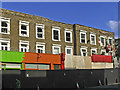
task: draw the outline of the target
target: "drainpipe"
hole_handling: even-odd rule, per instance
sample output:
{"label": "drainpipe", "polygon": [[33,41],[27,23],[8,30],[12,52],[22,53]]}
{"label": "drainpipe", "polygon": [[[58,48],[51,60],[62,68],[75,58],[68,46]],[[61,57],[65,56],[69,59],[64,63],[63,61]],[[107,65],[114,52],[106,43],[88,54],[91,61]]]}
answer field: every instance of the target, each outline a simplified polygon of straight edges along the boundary
{"label": "drainpipe", "polygon": [[77,47],[76,43],[77,45],[76,38],[76,25],[74,23],[73,28],[73,33],[74,45],[74,55],[77,55],[77,50],[76,52],[77,48],[76,45]]}

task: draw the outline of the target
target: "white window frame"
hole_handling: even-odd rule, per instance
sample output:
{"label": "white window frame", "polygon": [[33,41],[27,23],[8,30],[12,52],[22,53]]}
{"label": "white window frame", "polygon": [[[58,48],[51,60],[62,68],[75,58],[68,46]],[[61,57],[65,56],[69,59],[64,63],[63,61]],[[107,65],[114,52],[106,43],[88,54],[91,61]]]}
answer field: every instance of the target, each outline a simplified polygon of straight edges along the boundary
{"label": "white window frame", "polygon": [[91,57],[92,55],[92,51],[96,51],[94,52],[97,53],[97,48],[91,48]]}
{"label": "white window frame", "polygon": [[59,53],[58,54],[62,53],[61,52],[61,45],[55,44],[53,44],[52,49],[53,54],[57,54],[55,53],[54,52],[54,48],[59,48]]}
{"label": "white window frame", "polygon": [[[73,46],[66,46],[65,49],[65,54],[68,55],[73,55]],[[70,49],[71,50],[71,54],[69,54],[67,53],[67,49]]]}
{"label": "white window frame", "polygon": [[[36,22],[36,38],[39,39],[45,39],[45,30],[44,32],[45,25],[43,24],[37,24]],[[42,33],[41,33],[43,37],[41,38],[37,36],[38,31],[37,33],[37,28],[41,28],[42,29]]]}
{"label": "white window frame", "polygon": [[36,53],[38,53],[38,49],[41,49],[37,47],[39,46],[43,46],[43,50],[42,48],[44,54],[45,52],[45,43],[37,42],[36,43]]}
{"label": "white window frame", "polygon": [[105,49],[101,49],[101,55],[103,51],[104,53],[105,51],[105,56],[106,54],[106,50]]}
{"label": "white window frame", "polygon": [[[0,17],[0,33],[3,34],[10,34],[10,18]],[[1,32],[2,28],[1,30],[2,26],[1,28],[1,23],[2,21],[7,22],[7,27],[8,25],[7,30],[8,30],[7,33]],[[6,28],[5,26],[4,28]]]}
{"label": "white window frame", "polygon": [[[19,20],[19,36],[25,37],[29,37],[29,23],[30,22],[26,21]],[[27,34],[28,35],[21,34],[21,31],[25,31],[21,29],[21,25],[23,25],[27,26],[27,32],[26,30]]]}
{"label": "white window frame", "polygon": [[86,50],[86,57],[88,55],[87,48],[89,48],[85,46],[81,46],[80,50],[81,54],[82,57],[83,55],[82,49],[83,51],[83,49]]}
{"label": "white window frame", "polygon": [[[66,29],[65,30],[65,42],[70,43],[72,43],[72,30]],[[66,33],[70,33],[70,41],[66,41]]]}
{"label": "white window frame", "polygon": [[[106,45],[105,40],[105,36],[100,36],[100,46],[105,46]],[[104,38],[104,45],[102,45],[101,37],[102,38]]]}
{"label": "white window frame", "polygon": [[[96,45],[96,38],[96,34],[92,33],[90,33],[90,44],[95,45]],[[92,36],[94,36],[95,38],[95,44],[92,43],[91,35]]]}
{"label": "white window frame", "polygon": [[[25,49],[24,48],[26,47],[22,47],[21,44],[26,44],[27,45],[26,49],[27,51],[25,52],[29,52],[29,41],[27,41],[19,40],[19,52],[21,52],[21,48]],[[24,51],[23,50],[23,52],[24,52]]]}
{"label": "white window frame", "polygon": [[[52,30],[52,40],[55,41],[60,41],[60,34],[60,27],[54,27],[53,25]],[[57,40],[54,39],[54,37],[53,33],[54,35],[53,31],[56,30],[58,31],[58,35],[59,35],[58,37],[59,39]]]}
{"label": "white window frame", "polygon": [[[0,50],[2,50],[1,45],[2,41],[3,42],[7,43],[7,48],[8,50],[6,51],[10,51],[10,39],[4,38],[0,38]],[[5,47],[5,46],[4,45],[4,47]]]}
{"label": "white window frame", "polygon": [[111,45],[113,48],[113,38],[112,37],[108,37],[108,42],[110,45],[109,39],[112,39],[112,45]]}
{"label": "white window frame", "polygon": [[80,30],[80,43],[84,43],[81,41],[81,34],[85,34],[85,43],[83,44],[87,44],[87,32],[88,31]]}

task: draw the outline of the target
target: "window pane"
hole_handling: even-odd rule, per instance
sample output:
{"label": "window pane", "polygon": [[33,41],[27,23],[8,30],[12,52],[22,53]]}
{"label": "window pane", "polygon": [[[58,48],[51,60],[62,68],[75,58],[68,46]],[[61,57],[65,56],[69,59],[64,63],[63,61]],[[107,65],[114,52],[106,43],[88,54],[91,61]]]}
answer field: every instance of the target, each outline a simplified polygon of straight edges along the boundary
{"label": "window pane", "polygon": [[4,47],[2,45],[1,50],[4,50]]}
{"label": "window pane", "polygon": [[103,44],[104,46],[104,38],[101,37],[101,41]]}
{"label": "window pane", "polygon": [[71,49],[67,49],[67,54],[71,54]]}
{"label": "window pane", "polygon": [[92,50],[92,55],[96,53],[95,50]]}
{"label": "window pane", "polygon": [[95,36],[93,35],[91,35],[91,44],[95,44]]}
{"label": "window pane", "polygon": [[37,46],[37,48],[39,48],[43,49],[43,46]]}
{"label": "window pane", "polygon": [[50,65],[44,64],[38,64],[38,69],[50,69]]}
{"label": "window pane", "polygon": [[3,27],[7,27],[7,22],[1,22],[1,26]]}
{"label": "window pane", "polygon": [[22,47],[27,47],[27,45],[25,44],[21,44]]}
{"label": "window pane", "polygon": [[25,64],[25,68],[36,69],[37,69],[37,64]]}
{"label": "window pane", "polygon": [[43,35],[42,34],[38,34],[36,35],[40,38],[42,38]]}
{"label": "window pane", "polygon": [[85,49],[82,49],[83,56],[86,56],[87,53]]}
{"label": "window pane", "polygon": [[42,29],[38,27],[37,30],[37,32],[42,32]]}
{"label": "window pane", "polygon": [[85,40],[85,34],[81,34],[81,38],[84,38]]}
{"label": "window pane", "polygon": [[109,39],[109,44],[112,45],[112,39]]}
{"label": "window pane", "polygon": [[81,42],[84,43],[85,43],[85,39],[81,39]]}
{"label": "window pane", "polygon": [[105,52],[102,52],[102,55],[105,55]]}
{"label": "window pane", "polygon": [[86,56],[86,53],[83,53],[83,56]]}
{"label": "window pane", "polygon": [[38,49],[38,53],[43,53],[43,50],[42,49]]}
{"label": "window pane", "polygon": [[70,33],[66,32],[66,41],[70,41]]}
{"label": "window pane", "polygon": [[5,42],[1,42],[1,45],[7,45],[7,43]]}
{"label": "window pane", "polygon": [[54,37],[55,40],[59,40],[58,33],[58,31],[56,30],[53,31]]}
{"label": "window pane", "polygon": [[21,31],[21,34],[27,34],[27,32],[25,31]]}
{"label": "window pane", "polygon": [[59,54],[59,48],[54,48],[54,52],[55,54]]}
{"label": "window pane", "polygon": [[59,65],[54,65],[54,70],[59,70],[60,69]]}
{"label": "window pane", "polygon": [[86,52],[86,50],[82,49],[82,52]]}
{"label": "window pane", "polygon": [[91,36],[91,40],[94,41],[95,41],[95,36]]}
{"label": "window pane", "polygon": [[27,26],[25,25],[21,25],[21,29],[23,30],[27,30]]}
{"label": "window pane", "polygon": [[21,48],[21,52],[23,52],[23,48]]}
{"label": "window pane", "polygon": [[40,53],[40,49],[38,49],[38,53]]}
{"label": "window pane", "polygon": [[25,49],[24,49],[26,53],[27,51],[26,47]]}
{"label": "window pane", "polygon": [[7,28],[1,28],[1,32],[7,33]]}
{"label": "window pane", "polygon": [[7,50],[7,47],[5,47],[5,50]]}
{"label": "window pane", "polygon": [[81,43],[85,43],[85,34],[82,34],[81,32]]}

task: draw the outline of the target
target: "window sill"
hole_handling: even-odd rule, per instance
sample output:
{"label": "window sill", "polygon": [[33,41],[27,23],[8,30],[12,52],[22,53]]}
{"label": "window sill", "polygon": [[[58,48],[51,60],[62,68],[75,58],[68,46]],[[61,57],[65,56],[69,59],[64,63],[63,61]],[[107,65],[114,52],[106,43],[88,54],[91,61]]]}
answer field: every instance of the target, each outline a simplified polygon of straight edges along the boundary
{"label": "window sill", "polygon": [[40,38],[36,37],[36,39],[46,39],[44,38]]}
{"label": "window sill", "polygon": [[18,36],[25,37],[30,37],[28,36],[20,35]]}
{"label": "window sill", "polygon": [[67,43],[73,43],[70,41],[64,41]]}
{"label": "window sill", "polygon": [[82,44],[86,44],[88,43],[84,43],[80,42]]}
{"label": "window sill", "polygon": [[54,41],[62,41],[60,40],[51,40]]}
{"label": "window sill", "polygon": [[93,45],[97,45],[95,44],[90,44]]}
{"label": "window sill", "polygon": [[8,34],[9,35],[11,33],[4,33],[0,32],[0,34]]}

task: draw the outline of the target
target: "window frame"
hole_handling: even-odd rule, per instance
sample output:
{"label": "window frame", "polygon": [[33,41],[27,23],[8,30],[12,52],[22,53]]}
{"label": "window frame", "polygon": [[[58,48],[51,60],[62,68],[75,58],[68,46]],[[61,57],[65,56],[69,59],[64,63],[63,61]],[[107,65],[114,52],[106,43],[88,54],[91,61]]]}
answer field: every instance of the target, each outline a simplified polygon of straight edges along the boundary
{"label": "window frame", "polygon": [[[100,46],[105,46],[106,45],[105,40],[105,36],[100,36]],[[101,37],[102,38],[104,38],[104,45],[102,45]]]}
{"label": "window frame", "polygon": [[[96,44],[96,34],[92,33],[90,33],[90,43],[92,45],[97,45]],[[93,44],[92,43],[92,38],[91,37],[94,36],[95,37],[94,40],[95,38],[95,43]]]}
{"label": "window frame", "polygon": [[54,49],[57,48],[59,48],[59,53],[58,54],[62,53],[61,52],[61,45],[55,44],[53,44],[52,49],[52,53],[55,54],[57,53],[54,53]]}
{"label": "window frame", "polygon": [[[25,48],[21,46],[21,44],[26,44],[28,46],[26,48],[27,51],[26,52],[29,52],[29,41],[23,41],[23,40],[19,40],[19,52],[22,52],[21,50],[21,48]],[[25,52],[23,51],[23,52]]]}
{"label": "window frame", "polygon": [[[87,53],[87,49],[89,47],[81,46],[80,50],[81,54],[82,57],[83,55],[82,49],[86,50],[86,51]],[[88,53],[85,54],[87,55],[85,56],[88,56]]]}
{"label": "window frame", "polygon": [[[19,36],[25,37],[29,37],[29,23],[30,22],[26,21],[19,20]],[[21,25],[25,25],[27,30],[26,29],[27,34],[26,35],[22,34],[21,35],[21,31],[25,31],[21,29]]]}
{"label": "window frame", "polygon": [[[72,43],[72,30],[66,29],[65,30],[65,42],[70,43]],[[70,41],[68,41],[66,40],[67,36],[66,38],[66,33],[70,33]]]}
{"label": "window frame", "polygon": [[[54,27],[53,25],[52,30],[52,41],[60,41],[60,32],[60,27]],[[59,39],[57,40],[54,39],[54,30],[58,31],[58,37]]]}
{"label": "window frame", "polygon": [[[36,22],[36,38],[39,39],[45,39],[45,31],[44,28],[45,30],[45,25],[43,24],[37,24]],[[42,38],[37,36],[38,32],[37,33],[37,28],[41,28],[42,30]]]}
{"label": "window frame", "polygon": [[106,54],[106,50],[105,49],[101,49],[101,55],[103,51],[104,53],[105,51],[105,56]]}
{"label": "window frame", "polygon": [[112,45],[111,46],[113,47],[113,38],[112,37],[108,37],[108,42],[110,45],[109,39],[111,39],[112,41]]}
{"label": "window frame", "polygon": [[44,54],[45,52],[45,43],[37,42],[36,43],[36,53],[38,53],[38,48],[39,50],[38,46],[43,46],[43,50],[42,48]]}
{"label": "window frame", "polygon": [[97,52],[97,48],[91,48],[91,57],[92,55],[92,51],[94,50],[96,54]]}
{"label": "window frame", "polygon": [[[2,42],[3,44],[3,42],[7,43],[7,51],[10,51],[10,39],[6,38],[0,38],[0,47]],[[1,46],[0,49],[1,50],[2,50]]]}
{"label": "window frame", "polygon": [[[10,34],[10,18],[2,17],[0,17],[0,33],[3,34]],[[2,21],[7,22],[7,33],[2,32],[2,26],[1,25]]]}
{"label": "window frame", "polygon": [[[73,46],[66,46],[65,49],[65,54],[68,55],[73,55]],[[67,49],[71,49],[71,54],[69,54],[67,53]]]}
{"label": "window frame", "polygon": [[[81,30],[80,31],[80,43],[87,44],[87,31]],[[81,38],[81,34],[85,34],[85,43],[82,42]]]}

